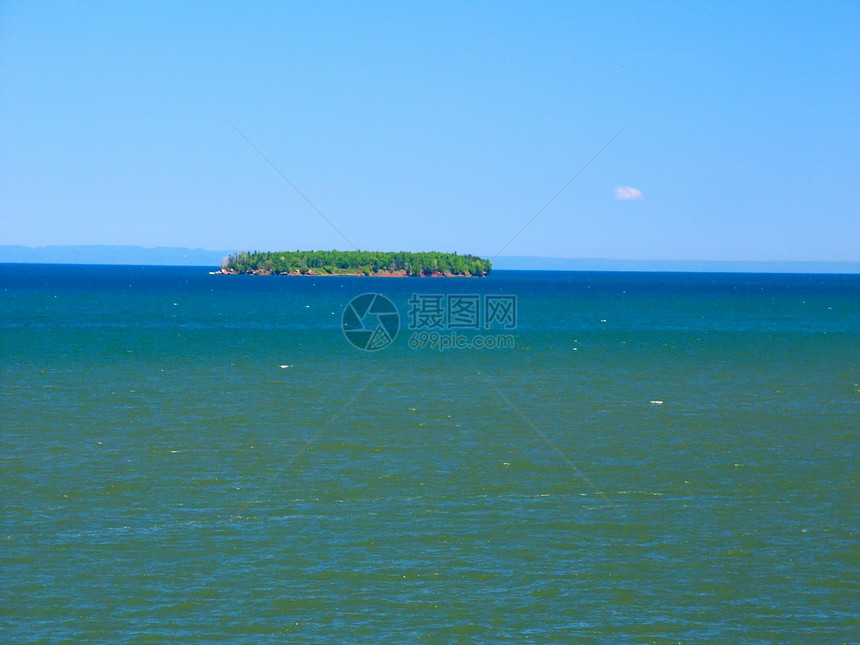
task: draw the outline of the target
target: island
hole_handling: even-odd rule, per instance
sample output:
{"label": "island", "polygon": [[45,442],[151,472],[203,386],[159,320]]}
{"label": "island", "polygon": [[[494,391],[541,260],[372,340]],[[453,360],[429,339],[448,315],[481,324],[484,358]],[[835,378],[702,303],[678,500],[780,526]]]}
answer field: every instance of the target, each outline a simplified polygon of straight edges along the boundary
{"label": "island", "polygon": [[484,277],[491,271],[491,261],[472,255],[462,255],[455,253],[429,252],[328,251],[298,251],[292,252],[240,252],[229,256],[222,264],[219,274],[285,275],[321,276],[330,275],[344,276],[425,277]]}

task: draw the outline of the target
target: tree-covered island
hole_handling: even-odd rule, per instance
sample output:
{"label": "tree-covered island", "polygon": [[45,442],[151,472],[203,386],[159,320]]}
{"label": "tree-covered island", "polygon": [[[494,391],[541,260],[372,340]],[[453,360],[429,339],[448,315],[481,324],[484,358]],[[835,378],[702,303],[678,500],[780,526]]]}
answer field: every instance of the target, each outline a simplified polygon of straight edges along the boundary
{"label": "tree-covered island", "polygon": [[286,251],[282,252],[241,252],[231,255],[223,262],[219,274],[283,275],[422,276],[439,277],[472,276],[485,276],[491,271],[491,261],[472,255],[461,255],[454,253],[424,252],[328,251]]}

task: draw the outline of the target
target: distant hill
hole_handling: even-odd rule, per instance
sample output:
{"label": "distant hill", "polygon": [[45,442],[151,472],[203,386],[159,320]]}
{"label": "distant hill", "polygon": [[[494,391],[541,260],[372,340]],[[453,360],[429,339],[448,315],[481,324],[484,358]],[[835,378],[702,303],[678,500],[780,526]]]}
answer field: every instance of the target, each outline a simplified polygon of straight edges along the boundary
{"label": "distant hill", "polygon": [[639,271],[662,272],[737,272],[760,273],[860,273],[860,262],[817,262],[733,261],[652,260],[572,259],[538,257],[509,256],[494,258],[493,265],[496,270],[544,270],[589,271]]}
{"label": "distant hill", "polygon": [[49,246],[33,248],[24,246],[0,245],[0,262],[5,263],[87,264],[147,265],[202,266],[219,267],[224,259],[234,251],[217,251],[171,247],[154,247],[97,245],[79,246]]}

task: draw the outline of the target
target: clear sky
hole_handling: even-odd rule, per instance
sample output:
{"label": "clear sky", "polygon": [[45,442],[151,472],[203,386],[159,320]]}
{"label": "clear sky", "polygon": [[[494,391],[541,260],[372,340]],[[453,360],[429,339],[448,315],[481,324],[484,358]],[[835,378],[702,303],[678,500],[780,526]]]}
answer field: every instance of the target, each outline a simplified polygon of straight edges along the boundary
{"label": "clear sky", "polygon": [[[860,2],[853,2],[483,3],[0,2],[0,245],[119,244],[261,250],[339,248],[460,251],[492,257],[626,124],[624,131],[507,247],[503,255],[633,259],[860,261]],[[348,238],[346,242],[238,133],[242,133]]]}

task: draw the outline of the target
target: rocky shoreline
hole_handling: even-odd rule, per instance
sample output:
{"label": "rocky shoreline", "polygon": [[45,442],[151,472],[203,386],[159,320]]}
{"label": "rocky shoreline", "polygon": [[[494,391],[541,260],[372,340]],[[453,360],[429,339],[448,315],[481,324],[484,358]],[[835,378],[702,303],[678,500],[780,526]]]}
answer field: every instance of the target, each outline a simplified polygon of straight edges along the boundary
{"label": "rocky shoreline", "polygon": [[485,277],[486,273],[479,275],[460,275],[436,271],[428,275],[408,275],[405,270],[389,271],[389,270],[374,272],[368,274],[361,272],[337,273],[326,273],[322,272],[316,273],[310,269],[303,273],[298,271],[288,272],[276,272],[259,269],[243,272],[227,269],[222,269],[215,271],[211,271],[209,275],[246,275],[269,276],[275,275],[282,276],[325,277],[417,277],[444,278],[454,278]]}

